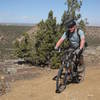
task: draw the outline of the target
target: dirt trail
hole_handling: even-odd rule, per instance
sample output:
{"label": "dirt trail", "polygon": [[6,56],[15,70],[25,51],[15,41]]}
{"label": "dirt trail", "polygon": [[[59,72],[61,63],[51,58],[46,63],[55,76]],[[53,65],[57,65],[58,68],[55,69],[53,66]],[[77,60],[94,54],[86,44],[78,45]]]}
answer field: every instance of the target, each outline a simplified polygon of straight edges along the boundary
{"label": "dirt trail", "polygon": [[58,94],[55,93],[55,83],[57,83],[53,80],[51,79],[56,75],[57,71],[58,70],[47,70],[41,71],[41,73],[39,77],[37,78],[32,79],[34,80],[24,80],[18,81],[12,84],[12,88],[11,92],[10,92],[7,94],[0,97],[0,100],[100,100],[100,67],[99,66],[95,67],[87,68],[86,72],[86,76],[84,81],[82,83],[78,84],[71,84],[67,86],[67,87],[62,93]]}

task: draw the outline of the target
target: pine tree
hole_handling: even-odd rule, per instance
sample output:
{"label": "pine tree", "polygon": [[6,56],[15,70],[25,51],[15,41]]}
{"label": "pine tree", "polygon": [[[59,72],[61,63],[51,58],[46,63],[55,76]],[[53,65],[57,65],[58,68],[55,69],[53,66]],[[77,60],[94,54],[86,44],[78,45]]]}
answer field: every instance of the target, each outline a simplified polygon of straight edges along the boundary
{"label": "pine tree", "polygon": [[[83,31],[85,31],[85,29],[87,22],[84,22],[86,21],[82,19],[81,16],[80,11],[82,4],[82,0],[66,0],[65,4],[67,5],[67,9],[68,10],[64,11],[64,13],[62,17],[62,21],[61,19],[62,23],[61,21],[61,26],[64,26],[66,21],[70,19],[74,19],[76,21],[80,28],[82,28]],[[67,30],[65,27],[65,32]],[[83,23],[85,24],[82,24]],[[82,27],[82,25],[83,25],[83,26]]]}
{"label": "pine tree", "polygon": [[35,48],[36,48],[37,63],[37,64],[44,65],[49,65],[51,63],[51,59],[53,56],[54,52],[53,52],[55,45],[57,41],[57,28],[56,19],[57,18],[53,17],[53,11],[51,10],[48,15],[48,17],[46,21],[44,23],[43,19],[39,24],[38,27],[39,25],[39,29],[37,33],[36,40]]}
{"label": "pine tree", "polygon": [[79,12],[82,5],[82,0],[67,0],[66,2],[67,6],[67,10],[68,16],[73,18],[74,19],[79,19],[81,17],[80,13],[77,12]]}

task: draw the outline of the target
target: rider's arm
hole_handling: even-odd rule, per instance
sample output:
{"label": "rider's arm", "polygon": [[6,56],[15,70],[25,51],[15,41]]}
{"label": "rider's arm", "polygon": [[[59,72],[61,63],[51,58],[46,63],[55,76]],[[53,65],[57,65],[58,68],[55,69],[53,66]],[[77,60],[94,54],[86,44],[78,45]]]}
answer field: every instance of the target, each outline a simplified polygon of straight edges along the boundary
{"label": "rider's arm", "polygon": [[85,41],[85,37],[84,36],[81,38],[80,45],[80,49],[84,48]]}
{"label": "rider's arm", "polygon": [[81,29],[79,32],[81,41],[80,42],[80,49],[83,49],[84,48],[85,40],[85,34]]}
{"label": "rider's arm", "polygon": [[56,44],[55,48],[58,48],[62,43],[66,37],[66,33],[65,32]]}
{"label": "rider's arm", "polygon": [[61,45],[64,40],[63,38],[60,38],[56,45],[56,49],[57,48]]}

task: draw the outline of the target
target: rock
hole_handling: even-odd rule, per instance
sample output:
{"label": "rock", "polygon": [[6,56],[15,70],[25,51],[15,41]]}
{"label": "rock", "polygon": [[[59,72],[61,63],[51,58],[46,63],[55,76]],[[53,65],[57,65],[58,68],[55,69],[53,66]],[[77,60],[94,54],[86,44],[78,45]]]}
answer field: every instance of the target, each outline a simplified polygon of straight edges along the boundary
{"label": "rock", "polygon": [[17,73],[17,69],[15,68],[7,68],[7,73],[13,75],[15,75]]}
{"label": "rock", "polygon": [[97,45],[96,50],[100,52],[100,46],[98,46]]}
{"label": "rock", "polygon": [[10,88],[10,84],[9,84],[4,76],[0,76],[0,95],[3,95],[7,93],[8,91],[9,93]]}

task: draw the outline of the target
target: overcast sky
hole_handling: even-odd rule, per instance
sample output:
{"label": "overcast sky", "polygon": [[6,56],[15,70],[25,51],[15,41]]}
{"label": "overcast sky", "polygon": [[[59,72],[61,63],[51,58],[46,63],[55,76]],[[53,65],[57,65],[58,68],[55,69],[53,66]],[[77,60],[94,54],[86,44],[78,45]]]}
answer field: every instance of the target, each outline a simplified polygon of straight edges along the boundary
{"label": "overcast sky", "polygon": [[[57,19],[58,23],[59,21],[60,23],[61,17],[63,14],[64,10],[68,9],[67,8],[64,4],[65,0],[0,0],[0,22],[5,22],[9,23],[7,22],[14,23],[37,23],[42,19],[46,19],[48,15],[48,13],[51,9],[52,11],[53,9],[54,15]],[[90,25],[100,25],[100,0],[83,0],[83,4],[81,9],[82,19],[87,18]]]}

